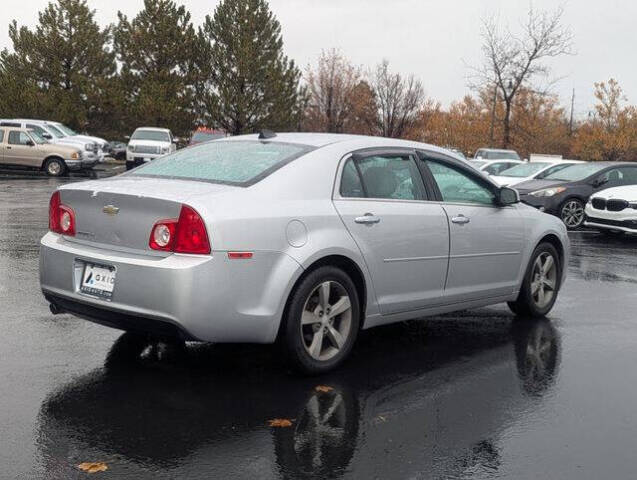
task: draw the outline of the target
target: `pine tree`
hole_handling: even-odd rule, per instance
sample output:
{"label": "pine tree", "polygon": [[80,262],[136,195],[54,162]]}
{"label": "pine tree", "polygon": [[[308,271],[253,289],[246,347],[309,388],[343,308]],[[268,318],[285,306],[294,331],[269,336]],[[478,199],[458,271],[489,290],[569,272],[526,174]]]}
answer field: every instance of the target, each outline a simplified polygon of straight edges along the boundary
{"label": "pine tree", "polygon": [[[90,129],[94,114],[100,110],[99,101],[107,83],[113,76],[116,70],[114,55],[109,50],[110,28],[100,29],[94,18],[94,11],[90,10],[85,0],[59,0],[50,3],[39,15],[39,22],[33,31],[24,26],[18,27],[16,20],[9,25],[9,36],[13,43],[13,54],[5,50],[0,55],[0,77],[4,83],[11,81],[18,89],[12,89],[15,113],[22,112],[43,118],[59,120],[81,130]],[[19,85],[24,85],[24,91],[20,91]]]}
{"label": "pine tree", "polygon": [[202,33],[209,45],[208,67],[211,77],[211,83],[207,98],[207,103],[213,124],[233,134],[253,132],[261,128],[284,130],[297,128],[302,94],[299,89],[300,72],[293,62],[284,55],[280,24],[270,10],[266,0],[222,0],[216,8],[213,17],[207,16]]}
{"label": "pine tree", "polygon": [[122,13],[118,11],[119,22],[115,30],[114,43],[118,59],[122,63],[121,80],[125,93],[128,106],[125,122],[132,128],[142,125],[170,128],[178,135],[186,134],[191,129],[196,118],[195,89],[198,76],[197,59],[203,46],[200,38],[192,24],[190,13],[182,6],[178,7],[172,0],[144,0],[144,9],[130,22]]}

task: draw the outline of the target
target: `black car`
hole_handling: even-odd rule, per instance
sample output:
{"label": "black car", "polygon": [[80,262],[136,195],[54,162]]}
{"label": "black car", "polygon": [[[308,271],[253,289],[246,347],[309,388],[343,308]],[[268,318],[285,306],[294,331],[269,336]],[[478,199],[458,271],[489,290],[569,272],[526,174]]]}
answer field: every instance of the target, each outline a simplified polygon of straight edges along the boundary
{"label": "black car", "polygon": [[520,183],[515,186],[520,194],[520,198],[523,202],[543,211],[560,217],[569,229],[575,229],[581,226],[585,219],[584,208],[590,196],[597,191],[617,186],[637,184],[637,163],[617,162],[593,162],[573,165],[553,173],[542,179],[535,179]]}
{"label": "black car", "polygon": [[114,158],[122,160],[126,159],[126,150],[127,146],[126,143],[115,141],[109,143],[109,155]]}

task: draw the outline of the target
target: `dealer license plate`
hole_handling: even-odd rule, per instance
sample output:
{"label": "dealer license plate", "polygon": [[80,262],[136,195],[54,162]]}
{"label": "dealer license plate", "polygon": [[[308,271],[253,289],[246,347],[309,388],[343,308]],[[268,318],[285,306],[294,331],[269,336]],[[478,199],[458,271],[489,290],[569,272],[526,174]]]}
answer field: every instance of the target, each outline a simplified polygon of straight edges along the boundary
{"label": "dealer license plate", "polygon": [[115,267],[102,265],[98,265],[90,263],[86,263],[83,271],[82,280],[80,287],[80,291],[85,294],[110,299],[114,289],[116,273]]}

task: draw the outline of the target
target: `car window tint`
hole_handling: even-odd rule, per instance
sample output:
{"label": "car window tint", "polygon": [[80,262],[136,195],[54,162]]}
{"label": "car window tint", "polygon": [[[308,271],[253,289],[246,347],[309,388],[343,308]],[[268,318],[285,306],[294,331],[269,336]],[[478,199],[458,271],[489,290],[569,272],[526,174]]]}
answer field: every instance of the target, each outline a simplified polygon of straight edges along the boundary
{"label": "car window tint", "polygon": [[28,135],[26,133],[18,131],[10,131],[9,134],[8,139],[8,143],[14,145],[26,145],[27,143],[30,139]]}
{"label": "car window tint", "polygon": [[389,156],[368,156],[356,160],[368,198],[415,200],[424,200],[424,188],[418,168],[413,157],[409,155],[393,155]]}
{"label": "car window tint", "polygon": [[129,175],[198,180],[241,186],[246,186],[260,180],[292,160],[312,150],[311,146],[273,142],[247,141],[221,141],[201,144],[164,156],[130,172]]}
{"label": "car window tint", "polygon": [[0,142],[1,144],[4,140],[4,130],[0,129]]}
{"label": "car window tint", "polygon": [[448,202],[474,203],[488,205],[493,205],[495,200],[495,196],[493,192],[477,180],[471,177],[469,174],[448,166],[434,160],[428,160],[427,164],[437,184],[442,196],[443,201]]}
{"label": "car window tint", "polygon": [[342,197],[357,198],[364,197],[365,195],[363,189],[361,180],[355,165],[352,159],[349,159],[345,164],[342,174],[341,179],[340,193]]}

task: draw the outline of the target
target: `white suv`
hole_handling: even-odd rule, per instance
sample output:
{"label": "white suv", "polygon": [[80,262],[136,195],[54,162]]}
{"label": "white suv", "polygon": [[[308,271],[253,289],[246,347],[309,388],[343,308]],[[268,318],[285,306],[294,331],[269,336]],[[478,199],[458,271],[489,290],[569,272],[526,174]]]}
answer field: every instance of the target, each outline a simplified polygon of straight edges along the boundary
{"label": "white suv", "polygon": [[128,143],[126,155],[126,169],[128,170],[159,157],[176,151],[176,144],[177,140],[169,129],[149,127],[140,127],[135,130]]}
{"label": "white suv", "polygon": [[103,153],[96,142],[80,136],[76,137],[66,135],[55,126],[55,122],[50,122],[41,120],[21,119],[0,119],[0,126],[12,127],[29,129],[34,131],[50,142],[56,144],[64,144],[76,146],[83,151],[83,158],[91,161],[98,162],[103,159]]}
{"label": "white suv", "polygon": [[96,144],[98,149],[98,162],[104,162],[105,152],[108,146],[108,142],[103,138],[79,134],[70,128],[63,124],[59,122],[48,122],[49,126],[62,134],[63,138],[67,138],[78,139],[87,141],[92,142]]}

